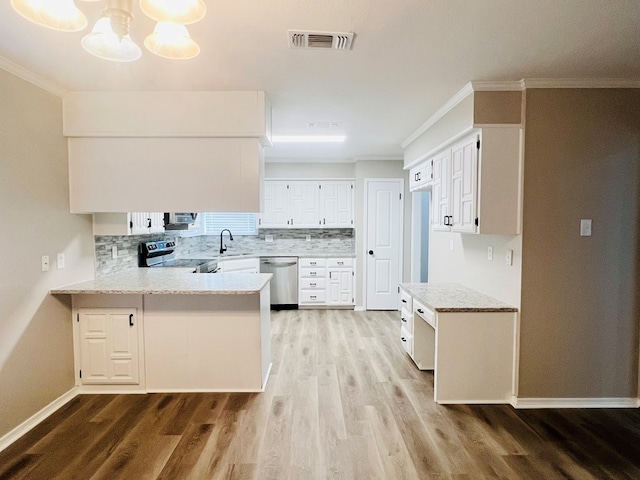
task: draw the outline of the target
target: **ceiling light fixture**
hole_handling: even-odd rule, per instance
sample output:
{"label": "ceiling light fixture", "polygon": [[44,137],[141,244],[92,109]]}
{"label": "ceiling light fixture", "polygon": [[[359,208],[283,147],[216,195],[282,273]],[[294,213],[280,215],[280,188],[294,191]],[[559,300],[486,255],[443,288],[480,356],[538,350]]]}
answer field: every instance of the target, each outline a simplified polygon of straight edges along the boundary
{"label": "ceiling light fixture", "polygon": [[[197,22],[203,18],[206,13],[206,7],[203,0],[140,0],[140,9],[148,16],[158,22],[153,32],[143,41],[149,51],[164,58],[175,59],[192,59],[199,54],[200,48],[190,36],[185,25]],[[141,57],[141,50],[129,35],[130,25],[133,18],[133,0],[106,0],[106,5],[102,17],[97,22],[90,33],[81,40],[82,47],[88,52],[102,59],[121,62],[128,62],[136,60]],[[27,19],[39,25],[56,30],[73,32],[83,30],[87,25],[87,19],[72,0],[10,0],[14,10]],[[89,2],[102,0],[83,0]]]}
{"label": "ceiling light fixture", "polygon": [[346,140],[346,135],[283,135],[281,136],[272,136],[272,142],[275,143],[340,143]]}

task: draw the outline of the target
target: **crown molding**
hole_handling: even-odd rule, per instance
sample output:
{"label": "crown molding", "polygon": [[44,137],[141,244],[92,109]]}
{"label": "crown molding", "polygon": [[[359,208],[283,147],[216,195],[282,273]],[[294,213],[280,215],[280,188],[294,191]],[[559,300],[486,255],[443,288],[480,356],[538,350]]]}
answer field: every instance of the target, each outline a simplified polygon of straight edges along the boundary
{"label": "crown molding", "polygon": [[398,156],[394,156],[392,155],[388,156],[380,155],[378,156],[373,155],[369,156],[358,156],[354,157],[354,162],[363,161],[403,161],[404,159],[402,155]]}
{"label": "crown molding", "polygon": [[524,79],[523,82],[526,88],[640,88],[640,79],[603,78],[601,79],[594,78],[574,79],[547,79],[541,78],[539,79]]}
{"label": "crown molding", "polygon": [[469,82],[438,110],[424,123],[406,139],[401,144],[402,148],[405,148],[425,132],[439,120],[467,97],[473,93],[473,89],[472,82]]}
{"label": "crown molding", "polygon": [[470,82],[472,87],[473,91],[521,91],[525,89],[525,80],[518,80],[516,81],[474,81]]}
{"label": "crown molding", "polygon": [[31,71],[5,58],[0,56],[0,69],[4,70],[48,92],[61,98],[68,94],[68,91],[59,85],[38,75]]}

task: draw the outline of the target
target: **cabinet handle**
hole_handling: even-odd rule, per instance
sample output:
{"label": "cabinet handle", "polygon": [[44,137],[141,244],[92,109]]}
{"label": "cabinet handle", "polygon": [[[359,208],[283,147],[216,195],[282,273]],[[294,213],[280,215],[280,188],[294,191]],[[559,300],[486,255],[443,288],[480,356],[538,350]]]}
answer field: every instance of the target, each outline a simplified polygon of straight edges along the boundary
{"label": "cabinet handle", "polygon": [[133,314],[130,314],[129,317],[129,324],[131,327],[134,326],[133,319]]}
{"label": "cabinet handle", "polygon": [[151,218],[146,219],[148,220],[148,225],[147,223],[148,228],[151,228],[152,225]]}
{"label": "cabinet handle", "polygon": [[401,317],[401,321],[406,323],[408,321],[403,317]]}
{"label": "cabinet handle", "polygon": [[406,303],[408,302],[404,299],[402,299],[401,301],[402,303]]}
{"label": "cabinet handle", "polygon": [[424,314],[424,311],[421,309],[417,309],[418,313],[423,314]]}
{"label": "cabinet handle", "polygon": [[310,283],[310,286],[315,287],[316,285],[316,283]]}
{"label": "cabinet handle", "polygon": [[323,219],[323,225],[327,224],[326,223],[326,219],[324,217]]}
{"label": "cabinet handle", "polygon": [[406,341],[405,337],[401,337],[401,340],[406,343],[407,339]]}
{"label": "cabinet handle", "polygon": [[344,262],[340,261],[338,261],[337,264],[340,265],[344,265]]}

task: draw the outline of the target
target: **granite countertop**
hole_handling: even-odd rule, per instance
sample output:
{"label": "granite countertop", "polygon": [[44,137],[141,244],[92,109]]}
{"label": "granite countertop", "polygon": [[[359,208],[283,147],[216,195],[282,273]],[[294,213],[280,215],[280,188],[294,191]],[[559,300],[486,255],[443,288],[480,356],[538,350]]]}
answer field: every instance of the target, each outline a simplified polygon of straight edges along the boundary
{"label": "granite countertop", "polygon": [[273,274],[239,273],[191,273],[193,269],[171,268],[134,268],[102,277],[49,290],[51,294],[250,294],[257,293],[269,283]]}
{"label": "granite countertop", "polygon": [[429,308],[437,312],[518,312],[517,308],[461,284],[453,283],[408,283],[399,285],[414,298]]}

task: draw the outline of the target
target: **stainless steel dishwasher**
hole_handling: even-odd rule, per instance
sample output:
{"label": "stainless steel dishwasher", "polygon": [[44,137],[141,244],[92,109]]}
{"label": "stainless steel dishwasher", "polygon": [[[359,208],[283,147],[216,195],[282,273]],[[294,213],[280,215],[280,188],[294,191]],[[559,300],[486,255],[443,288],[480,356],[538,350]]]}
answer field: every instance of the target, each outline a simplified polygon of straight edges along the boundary
{"label": "stainless steel dishwasher", "polygon": [[274,309],[298,309],[298,257],[261,257],[260,262],[260,273],[273,273],[270,285],[270,295],[271,307]]}

